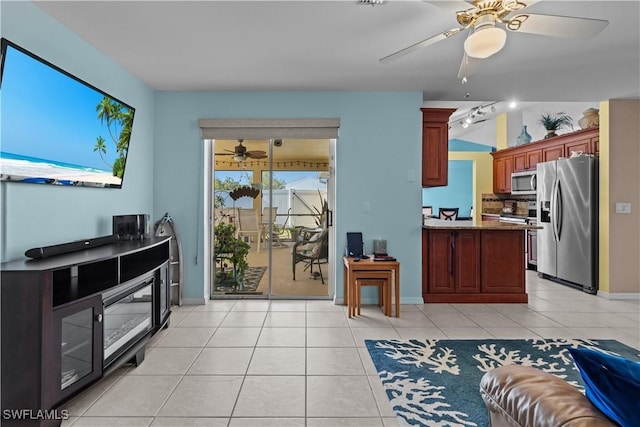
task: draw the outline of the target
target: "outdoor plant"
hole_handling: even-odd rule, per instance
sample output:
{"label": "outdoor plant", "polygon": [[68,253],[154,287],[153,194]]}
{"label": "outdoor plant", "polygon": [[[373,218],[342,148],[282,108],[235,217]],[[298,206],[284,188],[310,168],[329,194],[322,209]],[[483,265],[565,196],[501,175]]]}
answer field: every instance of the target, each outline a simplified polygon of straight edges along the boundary
{"label": "outdoor plant", "polygon": [[291,240],[295,242],[296,240],[297,242],[300,230],[300,228],[298,227],[287,227],[287,230],[289,233]]}
{"label": "outdoor plant", "polygon": [[229,223],[221,222],[214,227],[215,236],[214,245],[214,252],[217,261],[215,268],[216,279],[221,281],[228,280],[233,280],[236,284],[241,283],[245,271],[249,266],[246,258],[249,252],[250,246],[249,244],[235,237],[235,226]]}
{"label": "outdoor plant", "polygon": [[320,209],[315,206],[312,207],[315,211],[314,219],[318,228],[324,228],[325,223],[326,219],[326,215],[328,214],[328,203],[327,199],[323,198],[319,190],[318,193],[320,197],[322,205]]}
{"label": "outdoor plant", "polygon": [[539,123],[547,130],[547,134],[545,138],[556,136],[556,131],[566,127],[573,129],[573,119],[568,115],[564,112],[560,112],[555,114],[545,112],[540,116]]}

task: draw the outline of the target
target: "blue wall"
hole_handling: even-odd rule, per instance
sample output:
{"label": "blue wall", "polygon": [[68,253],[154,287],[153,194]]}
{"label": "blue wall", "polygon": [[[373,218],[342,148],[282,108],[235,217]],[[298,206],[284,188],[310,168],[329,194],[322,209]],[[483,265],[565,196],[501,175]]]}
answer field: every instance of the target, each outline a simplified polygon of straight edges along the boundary
{"label": "blue wall", "polygon": [[153,210],[153,178],[154,92],[148,87],[76,35],[72,33],[31,2],[0,2],[1,36],[8,39],[136,108],[136,112],[123,189],[76,188],[4,182],[0,184],[1,211],[0,216],[0,244],[2,261],[23,257],[24,250],[38,246],[49,245],[112,234],[111,218],[113,214],[147,213],[157,217]]}
{"label": "blue wall", "polygon": [[448,163],[448,185],[443,187],[424,188],[422,191],[422,200],[423,206],[432,206],[434,215],[438,215],[438,209],[442,207],[449,208],[459,207],[459,216],[468,216],[473,203],[473,161],[469,160],[450,160]]}
{"label": "blue wall", "polygon": [[[203,188],[203,144],[197,122],[199,118],[243,118],[335,117],[341,120],[336,159],[337,190],[334,223],[337,230],[336,248],[345,247],[346,231],[363,231],[368,252],[374,238],[387,238],[390,252],[401,262],[402,279],[401,294],[403,302],[421,303],[421,196],[420,169],[422,93],[415,92],[155,92],[30,2],[0,2],[3,36],[137,108],[123,189],[107,189],[55,187],[10,183],[0,184],[2,208],[0,225],[3,261],[22,257],[27,248],[111,234],[111,215],[127,213],[149,213],[155,221],[165,212],[170,212],[181,232],[185,261],[185,297],[197,299],[204,296],[203,225],[204,221]],[[342,269],[336,259],[337,272],[336,293],[342,297]],[[370,203],[370,214],[364,214],[362,208],[364,202]]]}
{"label": "blue wall", "polygon": [[[459,207],[459,216],[468,216],[473,205],[473,162],[469,160],[450,160],[448,163],[448,185],[444,187],[423,188],[422,193],[422,202],[423,206],[433,206],[433,215],[437,215],[440,207],[452,208]],[[453,139],[449,141],[449,152],[490,152],[495,151],[495,147],[480,144],[458,139]]]}
{"label": "blue wall", "polygon": [[492,152],[497,151],[495,147],[490,146],[469,141],[457,139],[450,139],[449,144],[448,151],[453,152]]}
{"label": "blue wall", "polygon": [[[202,202],[203,160],[203,144],[197,122],[198,118],[232,118],[337,117],[341,120],[336,152],[336,170],[337,188],[334,221],[338,238],[337,253],[346,245],[346,231],[363,231],[366,250],[371,251],[372,239],[387,238],[389,250],[401,263],[402,286],[401,291],[403,302],[421,303],[421,184],[419,178],[421,167],[421,115],[422,94],[417,92],[162,92],[157,94],[156,113],[156,130],[154,211],[159,212],[170,211],[182,235],[184,257],[187,261],[185,272],[185,298],[202,298],[204,278],[202,229],[204,207]],[[336,260],[337,271],[336,294],[342,298],[343,278],[340,263]],[[364,202],[370,203],[370,214],[364,214],[362,207]],[[410,181],[407,170],[413,170],[415,179]]]}

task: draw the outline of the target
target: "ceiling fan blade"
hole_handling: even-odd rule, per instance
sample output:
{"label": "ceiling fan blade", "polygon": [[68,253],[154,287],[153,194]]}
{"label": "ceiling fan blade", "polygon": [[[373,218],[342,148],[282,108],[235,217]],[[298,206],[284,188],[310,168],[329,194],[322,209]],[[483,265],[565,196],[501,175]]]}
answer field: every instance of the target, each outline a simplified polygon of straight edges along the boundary
{"label": "ceiling fan blade", "polygon": [[245,156],[255,159],[263,159],[267,158],[266,152],[259,150],[252,150],[254,151],[249,151],[245,152]]}
{"label": "ceiling fan blade", "polygon": [[460,66],[458,73],[458,78],[463,79],[472,75],[476,72],[480,65],[483,59],[471,57],[464,53]]}
{"label": "ceiling fan blade", "polygon": [[445,31],[439,34],[426,39],[412,45],[380,59],[379,62],[386,63],[406,55],[412,52],[417,49],[428,46],[435,43],[455,35],[466,28],[463,27],[461,28],[456,28]]}
{"label": "ceiling fan blade", "polygon": [[568,37],[589,38],[594,36],[604,29],[610,23],[606,20],[552,15],[528,14],[519,14],[505,21],[506,27],[510,31],[560,37]]}

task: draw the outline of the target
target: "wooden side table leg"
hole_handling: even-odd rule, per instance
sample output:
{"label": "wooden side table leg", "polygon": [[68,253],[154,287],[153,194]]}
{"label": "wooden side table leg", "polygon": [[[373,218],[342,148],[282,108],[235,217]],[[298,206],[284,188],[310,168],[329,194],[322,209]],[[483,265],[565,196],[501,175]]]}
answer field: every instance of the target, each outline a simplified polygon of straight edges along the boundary
{"label": "wooden side table leg", "polygon": [[355,304],[355,315],[360,316],[361,314],[361,293],[362,285],[356,281],[355,290],[356,296],[354,300]]}
{"label": "wooden side table leg", "polygon": [[385,288],[386,290],[386,315],[389,317],[393,316],[392,315],[392,292],[393,280],[393,276],[391,271],[389,271],[387,275],[387,280]]}
{"label": "wooden side table leg", "polygon": [[348,283],[348,294],[349,318],[353,317],[355,314],[355,309],[354,305],[355,301],[355,286],[353,282],[352,284],[352,279],[350,276]]}
{"label": "wooden side table leg", "polygon": [[399,268],[396,268],[394,272],[395,278],[394,284],[395,286],[395,299],[396,317],[400,317],[400,283],[399,272]]}

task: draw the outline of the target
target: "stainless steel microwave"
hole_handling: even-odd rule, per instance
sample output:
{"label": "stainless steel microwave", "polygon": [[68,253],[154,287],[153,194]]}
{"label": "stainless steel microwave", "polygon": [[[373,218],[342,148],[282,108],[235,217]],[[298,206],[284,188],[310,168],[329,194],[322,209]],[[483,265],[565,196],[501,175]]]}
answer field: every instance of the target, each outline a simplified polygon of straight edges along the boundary
{"label": "stainless steel microwave", "polygon": [[529,171],[525,171],[517,172],[512,173],[511,178],[511,194],[520,195],[525,195],[536,194],[536,170]]}

